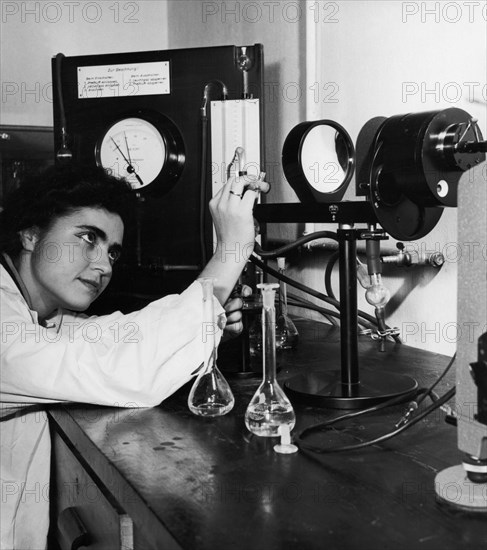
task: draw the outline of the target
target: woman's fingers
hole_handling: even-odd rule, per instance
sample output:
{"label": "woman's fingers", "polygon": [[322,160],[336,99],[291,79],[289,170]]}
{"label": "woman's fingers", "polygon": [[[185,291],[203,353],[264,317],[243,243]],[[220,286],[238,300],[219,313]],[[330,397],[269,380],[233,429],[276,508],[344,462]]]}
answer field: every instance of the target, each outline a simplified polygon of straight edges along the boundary
{"label": "woman's fingers", "polygon": [[252,192],[250,195],[255,199],[260,191],[266,193],[270,190],[270,185],[262,179],[247,175],[241,176],[234,176],[229,179],[222,190],[222,197],[234,198],[243,198],[247,193]]}
{"label": "woman's fingers", "polygon": [[231,298],[225,303],[224,308],[226,313],[227,321],[225,329],[226,332],[232,335],[236,335],[240,334],[243,329],[242,316],[243,299],[236,297],[238,298]]}
{"label": "woman's fingers", "polygon": [[242,297],[248,297],[252,295],[253,291],[251,287],[247,285],[242,285],[241,294]]}
{"label": "woman's fingers", "polygon": [[231,298],[226,302],[224,307],[227,317],[227,321],[229,320],[229,316],[236,312],[241,312],[243,305],[243,300],[239,297],[234,297],[236,298]]}
{"label": "woman's fingers", "polygon": [[243,324],[240,320],[240,322],[229,324],[226,326],[225,331],[229,336],[237,336],[242,332],[243,328]]}

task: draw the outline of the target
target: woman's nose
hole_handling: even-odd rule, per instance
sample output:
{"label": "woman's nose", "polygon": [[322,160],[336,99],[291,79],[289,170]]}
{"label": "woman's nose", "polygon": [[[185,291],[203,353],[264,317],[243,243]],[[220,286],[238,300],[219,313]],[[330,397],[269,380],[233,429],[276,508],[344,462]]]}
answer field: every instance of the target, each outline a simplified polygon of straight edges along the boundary
{"label": "woman's nose", "polygon": [[111,262],[108,250],[104,249],[104,247],[100,247],[98,253],[92,262],[92,267],[98,270],[104,275],[111,275],[112,271],[112,262]]}

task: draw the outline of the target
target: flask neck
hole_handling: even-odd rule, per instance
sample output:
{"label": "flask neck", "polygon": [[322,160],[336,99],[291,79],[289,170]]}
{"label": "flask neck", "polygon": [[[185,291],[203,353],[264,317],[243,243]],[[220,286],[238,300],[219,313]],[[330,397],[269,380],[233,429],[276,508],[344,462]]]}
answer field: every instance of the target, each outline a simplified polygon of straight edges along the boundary
{"label": "flask neck", "polygon": [[275,319],[275,308],[272,306],[268,307],[263,307],[262,314],[262,338],[264,354],[263,355],[263,381],[273,383],[276,378],[276,352],[275,329],[276,324]]}
{"label": "flask neck", "polygon": [[215,338],[216,328],[214,312],[213,294],[214,282],[214,278],[200,278],[198,280],[202,287],[203,296],[202,327],[202,332],[201,336],[204,344],[205,356],[205,371],[206,371],[212,368],[216,359],[216,342]]}

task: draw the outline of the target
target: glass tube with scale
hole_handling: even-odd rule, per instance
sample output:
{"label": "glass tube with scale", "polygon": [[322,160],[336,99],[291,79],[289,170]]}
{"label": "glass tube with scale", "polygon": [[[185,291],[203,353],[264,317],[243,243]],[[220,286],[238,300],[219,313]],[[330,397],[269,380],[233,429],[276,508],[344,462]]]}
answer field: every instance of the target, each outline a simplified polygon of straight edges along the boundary
{"label": "glass tube with scale", "polygon": [[195,381],[188,397],[188,408],[196,415],[208,417],[213,417],[225,415],[233,408],[235,400],[232,391],[224,377],[217,367],[216,361],[217,355],[217,348],[215,344],[215,323],[213,301],[213,278],[201,278],[197,281],[202,285],[203,293],[203,313],[202,334],[205,350],[205,363]]}
{"label": "glass tube with scale", "polygon": [[[262,303],[262,294],[257,292],[252,297],[252,302],[253,310],[257,312],[251,319],[249,329],[248,327],[249,341],[249,350],[250,356],[259,360],[262,356],[262,339],[261,316],[260,312]],[[257,269],[255,272],[257,283],[257,287],[263,283],[263,272]],[[250,304],[250,299],[248,303]]]}
{"label": "glass tube with scale", "polygon": [[245,413],[245,423],[248,429],[256,435],[266,437],[280,436],[283,426],[287,426],[290,432],[295,425],[295,415],[292,405],[277,381],[276,376],[275,314],[275,291],[279,284],[265,283],[258,285],[262,292],[263,303],[262,316],[263,375],[262,381],[250,402]]}

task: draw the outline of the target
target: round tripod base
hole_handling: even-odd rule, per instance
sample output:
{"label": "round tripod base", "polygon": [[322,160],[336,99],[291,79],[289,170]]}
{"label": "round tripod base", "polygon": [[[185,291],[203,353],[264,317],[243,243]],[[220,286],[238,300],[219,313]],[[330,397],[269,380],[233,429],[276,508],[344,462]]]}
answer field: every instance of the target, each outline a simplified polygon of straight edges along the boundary
{"label": "round tripod base", "polygon": [[462,465],[457,465],[446,469],[438,473],[435,478],[435,490],[438,502],[446,504],[454,509],[470,512],[483,513],[487,513],[487,483],[475,483],[468,479],[465,469]]}
{"label": "round tripod base", "polygon": [[361,409],[376,405],[393,398],[403,396],[405,400],[414,393],[418,387],[418,383],[412,378],[400,374],[384,372],[369,372],[362,370],[360,374],[360,383],[350,386],[341,383],[341,371],[319,372],[312,372],[305,375],[299,375],[290,379],[284,383],[284,387],[290,398],[308,405],[339,409]]}

